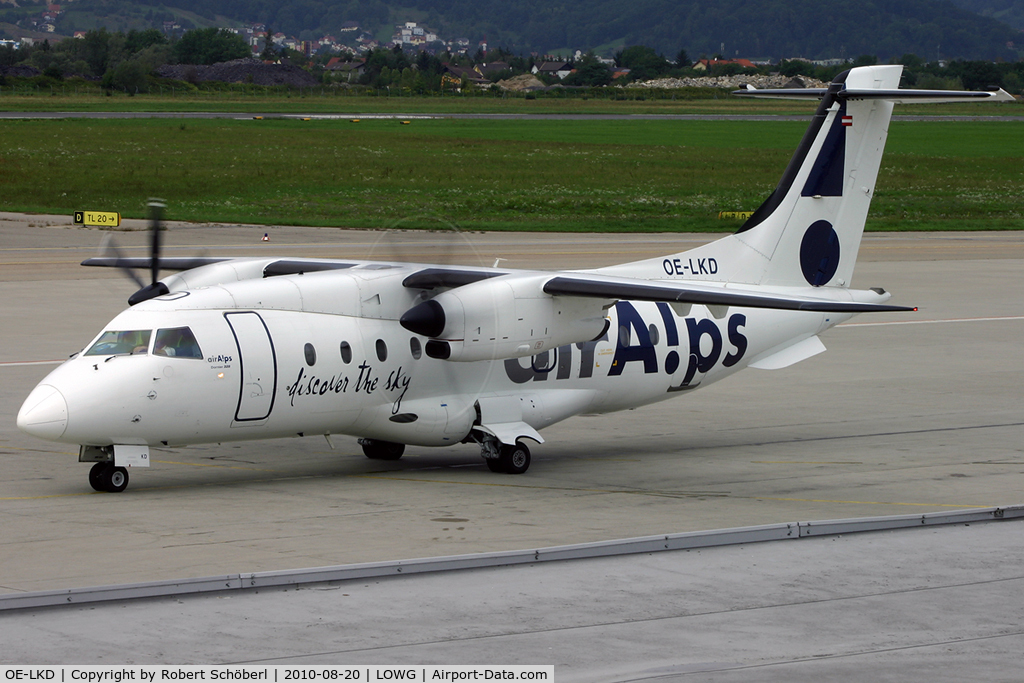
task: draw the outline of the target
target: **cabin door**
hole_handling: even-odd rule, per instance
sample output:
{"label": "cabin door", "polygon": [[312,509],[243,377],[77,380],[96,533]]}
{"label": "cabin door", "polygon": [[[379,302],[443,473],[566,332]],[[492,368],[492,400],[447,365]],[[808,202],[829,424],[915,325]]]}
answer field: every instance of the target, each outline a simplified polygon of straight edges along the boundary
{"label": "cabin door", "polygon": [[277,371],[276,366],[276,354],[269,330],[260,315],[255,312],[224,313],[225,318],[232,330],[237,345],[240,370],[240,380],[239,397],[234,419],[237,422],[252,422],[266,420],[272,411],[276,392]]}

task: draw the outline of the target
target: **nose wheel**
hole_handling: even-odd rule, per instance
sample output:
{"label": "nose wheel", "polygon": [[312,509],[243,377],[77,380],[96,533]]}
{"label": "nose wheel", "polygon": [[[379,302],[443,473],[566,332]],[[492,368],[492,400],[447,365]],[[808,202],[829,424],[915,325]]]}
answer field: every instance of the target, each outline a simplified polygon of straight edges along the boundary
{"label": "nose wheel", "polygon": [[129,476],[126,468],[122,467],[115,467],[112,463],[106,462],[98,462],[90,470],[88,478],[92,488],[97,491],[116,493],[122,492],[128,486]]}

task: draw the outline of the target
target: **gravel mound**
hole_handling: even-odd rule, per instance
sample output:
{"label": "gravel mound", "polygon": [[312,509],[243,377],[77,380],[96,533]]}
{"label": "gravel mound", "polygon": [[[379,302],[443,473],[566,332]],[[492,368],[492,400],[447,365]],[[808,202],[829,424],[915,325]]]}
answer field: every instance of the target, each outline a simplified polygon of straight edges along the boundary
{"label": "gravel mound", "polygon": [[523,91],[542,90],[546,88],[545,84],[538,79],[532,74],[523,74],[504,80],[497,81],[497,85],[501,88],[508,91]]}
{"label": "gravel mound", "polygon": [[38,69],[27,65],[19,64],[6,66],[0,66],[0,76],[21,77],[25,78],[37,76],[41,73]]}
{"label": "gravel mound", "polygon": [[667,89],[689,87],[736,89],[749,84],[756,88],[822,88],[827,87],[826,83],[807,77],[790,77],[775,74],[771,75],[742,75],[711,77],[681,78],[665,78],[633,83],[629,87],[662,88]]}
{"label": "gravel mound", "polygon": [[165,65],[159,68],[157,72],[160,77],[185,81],[193,83],[212,81],[231,83],[250,83],[263,86],[311,87],[320,84],[313,75],[297,66],[286,64],[267,64],[255,58],[244,58],[210,65]]}

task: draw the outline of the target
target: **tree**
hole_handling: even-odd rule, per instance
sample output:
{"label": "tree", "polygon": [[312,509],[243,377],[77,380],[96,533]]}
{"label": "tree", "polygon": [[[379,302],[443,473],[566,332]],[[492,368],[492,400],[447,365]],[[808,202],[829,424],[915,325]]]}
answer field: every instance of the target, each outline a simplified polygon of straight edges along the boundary
{"label": "tree", "polygon": [[896,63],[902,64],[909,69],[916,71],[922,69],[925,65],[925,61],[916,55],[911,53],[906,53],[896,60]]}
{"label": "tree", "polygon": [[676,63],[677,67],[681,68],[685,68],[690,67],[692,63],[685,48],[679,51],[676,57]]}
{"label": "tree", "polygon": [[[108,64],[110,35],[105,28],[87,32],[82,42],[82,53],[81,57],[88,65],[94,76],[101,77],[107,72]],[[75,43],[78,41],[69,41]]]}
{"label": "tree", "polygon": [[131,30],[125,37],[125,50],[130,54],[135,54],[145,49],[155,45],[166,45],[169,41],[163,33],[154,28],[141,31]]}
{"label": "tree", "polygon": [[671,68],[671,64],[661,55],[657,53],[651,48],[641,45],[629,46],[615,55],[615,59],[618,66],[630,69],[630,77],[634,80],[649,80],[667,74]]}
{"label": "tree", "polygon": [[11,66],[22,60],[27,49],[18,50],[9,44],[4,46],[0,47],[0,66]]}
{"label": "tree", "polygon": [[567,85],[588,86],[597,87],[607,85],[611,82],[612,76],[607,66],[600,61],[593,52],[590,51],[576,63],[574,72],[569,74],[562,82]]}
{"label": "tree", "polygon": [[226,29],[210,28],[187,31],[178,42],[173,45],[172,55],[177,62],[183,64],[203,64],[207,65],[246,57],[250,55],[250,50],[245,40],[240,36]]}
{"label": "tree", "polygon": [[131,95],[148,92],[148,69],[140,60],[130,59],[121,62],[104,76],[102,83],[103,87],[124,90]]}
{"label": "tree", "polygon": [[272,34],[270,26],[268,24],[265,34],[265,44],[259,58],[264,61],[276,62],[278,58],[278,52],[272,40]]}
{"label": "tree", "polygon": [[949,71],[959,77],[966,89],[971,90],[980,90],[990,87],[1000,86],[1002,82],[1002,75],[997,65],[990,62],[976,61],[955,61],[949,65]]}

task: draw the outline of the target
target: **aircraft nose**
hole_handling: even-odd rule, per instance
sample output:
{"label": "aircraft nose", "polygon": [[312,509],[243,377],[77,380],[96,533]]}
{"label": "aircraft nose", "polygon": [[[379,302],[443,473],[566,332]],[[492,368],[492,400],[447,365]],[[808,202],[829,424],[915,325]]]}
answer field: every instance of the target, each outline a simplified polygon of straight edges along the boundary
{"label": "aircraft nose", "polygon": [[23,404],[17,416],[17,427],[28,434],[44,439],[54,440],[63,435],[68,423],[68,408],[65,398],[58,389],[50,385],[40,384],[33,390]]}

